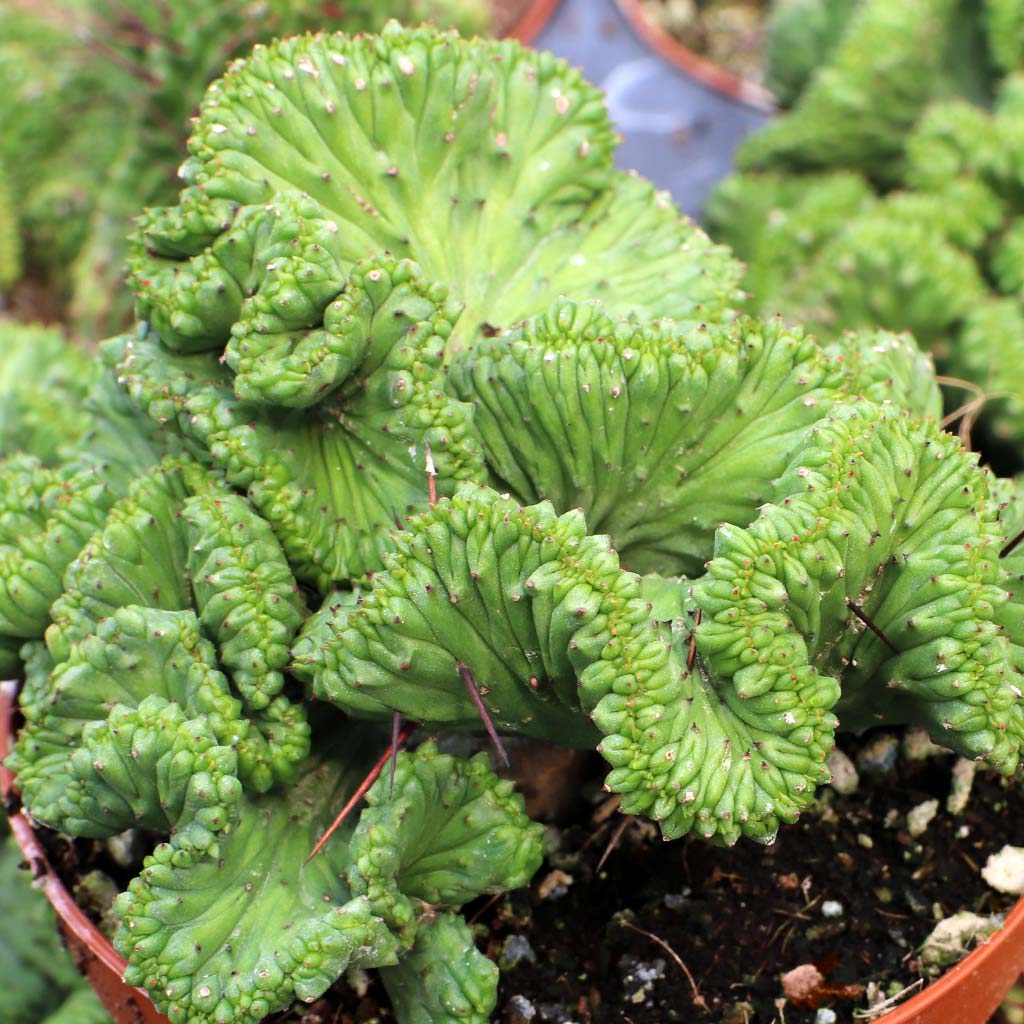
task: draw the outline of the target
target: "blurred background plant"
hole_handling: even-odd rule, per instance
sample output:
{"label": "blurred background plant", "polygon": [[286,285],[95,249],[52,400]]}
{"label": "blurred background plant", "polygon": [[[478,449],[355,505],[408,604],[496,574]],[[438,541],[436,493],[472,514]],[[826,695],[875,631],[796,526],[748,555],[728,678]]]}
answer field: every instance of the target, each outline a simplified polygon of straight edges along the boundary
{"label": "blurred background plant", "polygon": [[110,1018],[93,991],[78,973],[70,955],[61,945],[52,909],[42,893],[33,890],[19,850],[10,835],[5,819],[0,815],[0,974],[0,1019],[7,1024],[109,1024]]}
{"label": "blurred background plant", "polygon": [[87,342],[115,332],[130,320],[132,296],[121,284],[126,239],[133,217],[145,206],[172,202],[177,186],[172,169],[183,158],[190,118],[209,81],[221,71],[226,60],[276,36],[316,29],[374,31],[390,16],[409,23],[430,20],[471,35],[489,32],[491,12],[485,0],[256,0],[11,0],[0,7],[0,295],[24,319],[64,320],[73,336]]}
{"label": "blurred background plant", "polygon": [[[972,384],[949,382],[966,433],[978,417],[1011,463],[1019,464],[1015,446],[1024,436],[1024,191],[1024,4],[1019,0],[905,0],[858,0],[834,45],[823,13],[841,5],[829,0],[788,0],[777,7],[777,22],[789,41],[771,51],[772,67],[788,65],[797,71],[787,81],[769,69],[769,80],[793,108],[744,142],[737,156],[741,173],[721,183],[709,202],[705,220],[714,239],[730,244],[747,265],[748,310],[799,321],[826,338],[866,324],[913,332],[921,347],[933,351],[944,373]],[[822,54],[831,54],[803,79],[800,75]]]}

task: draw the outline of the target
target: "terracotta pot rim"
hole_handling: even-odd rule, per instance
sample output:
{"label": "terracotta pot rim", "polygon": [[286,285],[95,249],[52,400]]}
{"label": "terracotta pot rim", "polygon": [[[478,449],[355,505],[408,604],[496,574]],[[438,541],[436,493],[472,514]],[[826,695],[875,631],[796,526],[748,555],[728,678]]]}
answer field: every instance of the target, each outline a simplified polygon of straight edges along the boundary
{"label": "terracotta pot rim", "polygon": [[704,58],[678,41],[652,20],[645,11],[640,0],[615,0],[619,9],[637,35],[663,57],[687,75],[697,80],[712,90],[738,102],[763,112],[774,112],[776,108],[775,100],[771,92],[762,86]]}
{"label": "terracotta pot rim", "polygon": [[[1024,897],[1021,897],[1008,914],[1002,927],[989,938],[924,989],[879,1019],[879,1024],[913,1024],[930,1011],[947,1012],[945,1008],[937,1005],[962,983],[967,981],[982,972],[988,964],[997,962],[1001,957],[1005,957],[1014,945],[1020,948],[1016,957],[1018,964],[1018,974],[1024,958]],[[951,1021],[950,1017],[944,1016],[934,1020]]]}
{"label": "terracotta pot rim", "polygon": [[506,38],[515,38],[524,45],[530,45],[550,21],[560,4],[561,0],[533,0],[529,7],[512,29],[506,34]]}
{"label": "terracotta pot rim", "polygon": [[[166,1017],[158,1014],[146,990],[130,987],[121,980],[127,964],[110,942],[75,902],[69,891],[54,870],[27,814],[21,810],[13,774],[3,763],[11,749],[13,735],[12,720],[20,684],[16,681],[2,681],[0,685],[0,793],[8,810],[8,818],[12,833],[29,866],[36,884],[40,885],[61,923],[71,937],[87,949],[111,978],[111,984],[119,985],[125,997],[130,1015],[119,1017],[117,1008],[108,1005],[107,1009],[118,1019],[137,1021],[144,1019],[149,1024],[167,1021]],[[140,1004],[145,1008],[142,1013],[131,1004]]]}
{"label": "terracotta pot rim", "polygon": [[[1013,946],[1017,946],[1016,958],[1017,974],[1024,963],[1024,896],[1008,915],[1002,928],[926,988],[877,1020],[886,1024],[916,1024],[929,1020],[939,1024],[952,1020],[948,1007],[940,1005],[958,987],[975,979],[990,965],[994,970],[1002,961],[1014,959]],[[54,871],[27,815],[19,809],[9,814],[12,831],[36,878],[42,880],[42,887],[62,922],[109,970],[121,978],[127,965],[108,940],[76,904],[61,880]],[[0,792],[8,806],[17,802],[14,775],[1,763],[10,751],[12,735],[12,718],[19,686],[16,681],[0,682]],[[146,991],[124,985],[124,989],[153,1006]],[[960,1017],[957,1024],[981,1024],[980,1020]],[[150,1021],[165,1021],[165,1017],[153,1016]],[[929,1012],[943,1015],[929,1017]]]}

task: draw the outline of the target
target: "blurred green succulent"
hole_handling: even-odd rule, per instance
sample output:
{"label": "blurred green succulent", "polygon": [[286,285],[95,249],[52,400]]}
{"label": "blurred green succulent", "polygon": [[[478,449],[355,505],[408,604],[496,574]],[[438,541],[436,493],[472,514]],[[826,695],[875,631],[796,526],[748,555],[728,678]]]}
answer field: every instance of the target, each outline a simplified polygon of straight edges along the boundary
{"label": "blurred green succulent", "polygon": [[[190,119],[206,87],[228,59],[283,34],[337,27],[353,32],[378,30],[388,16],[414,23],[429,20],[473,34],[488,32],[490,17],[486,0],[401,0],[386,5],[360,0],[338,4],[319,0],[177,0],[173,3],[152,3],[145,0],[52,0],[42,3],[16,3],[0,8],[0,293],[13,286],[22,272],[41,280],[66,303],[66,320],[77,337],[93,341],[124,327],[131,314],[131,295],[121,284],[131,218],[144,206],[170,201],[175,193],[174,169],[181,162]],[[3,203],[4,192],[18,196],[17,206]]]}
{"label": "blurred green succulent", "polygon": [[721,184],[710,197],[706,218],[710,230],[747,262],[748,310],[781,315],[830,338],[847,329],[872,326],[909,331],[936,355],[941,370],[990,394],[983,417],[999,439],[1015,443],[1024,437],[1024,378],[1019,371],[1024,292],[1024,181],[1020,173],[1024,134],[1020,53],[1022,7],[1016,2],[969,5],[942,0],[895,4],[862,0],[834,54],[806,84],[793,109],[747,141],[740,150],[741,173]]}

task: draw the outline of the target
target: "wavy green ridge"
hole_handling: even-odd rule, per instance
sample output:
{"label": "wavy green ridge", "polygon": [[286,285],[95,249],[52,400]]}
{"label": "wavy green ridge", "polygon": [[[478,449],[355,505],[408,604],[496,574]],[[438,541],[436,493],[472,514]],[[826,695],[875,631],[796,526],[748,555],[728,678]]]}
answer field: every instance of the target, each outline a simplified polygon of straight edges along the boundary
{"label": "wavy green ridge", "polygon": [[194,597],[202,623],[218,641],[221,662],[231,671],[232,680],[249,709],[264,709],[283,687],[290,646],[304,618],[304,603],[278,542],[269,525],[257,515],[245,499],[231,492],[215,490],[188,498],[182,509],[188,540],[188,563]]}
{"label": "wavy green ridge", "polygon": [[[325,310],[356,261],[386,252],[418,262],[427,280],[444,283],[467,308],[451,344],[475,344],[483,323],[504,328],[540,310],[564,291],[601,297],[612,310],[647,315],[700,308],[703,318],[721,318],[734,293],[735,272],[728,258],[648,188],[611,170],[614,137],[599,93],[564,63],[507,42],[466,41],[425,30],[404,30],[392,22],[378,37],[309,36],[259,47],[210,88],[193,133],[180,206],[148,213],[134,238],[130,266],[141,314],[168,343],[186,351],[227,346],[229,361],[242,367],[239,395],[249,390],[245,345],[294,332],[318,329]],[[629,257],[643,251],[642,266]]]}
{"label": "wavy green ridge", "polygon": [[0,462],[0,634],[15,639],[41,638],[50,621],[50,607],[61,594],[63,574],[102,523],[115,498],[99,469],[47,469],[34,456],[14,455]]}
{"label": "wavy green ridge", "polygon": [[384,919],[398,934],[411,935],[416,929],[422,905],[457,907],[483,894],[500,892],[525,886],[542,863],[542,826],[530,822],[512,781],[499,779],[491,769],[487,755],[481,753],[467,762],[438,752],[434,743],[426,743],[412,753],[398,753],[393,792],[389,780],[379,779],[367,796],[367,806],[351,839],[349,880],[354,894],[368,897],[373,912]]}
{"label": "wavy green ridge", "polygon": [[[996,508],[984,476],[955,440],[932,425],[866,402],[837,405],[833,415],[814,427],[776,488],[776,497],[747,529],[722,525],[707,575],[693,586],[702,617],[692,658],[685,618],[660,627],[637,577],[622,571],[606,537],[589,536],[579,512],[558,517],[547,503],[525,508],[484,488],[467,488],[397,532],[387,567],[355,601],[334,601],[311,621],[296,647],[296,671],[307,676],[315,694],[357,714],[384,716],[393,709],[413,718],[479,727],[477,711],[466,693],[459,666],[468,666],[491,717],[500,728],[566,742],[585,742],[588,717],[603,735],[599,748],[612,767],[605,784],[621,795],[625,812],[650,814],[670,837],[691,830],[730,843],[742,833],[764,841],[797,816],[826,776],[837,713],[854,729],[884,721],[921,721],[938,741],[1008,774],[1017,764],[1024,719],[1011,673],[1014,653],[996,618],[1006,594],[998,588]],[[862,608],[885,634],[894,651],[857,621],[846,600]]]}
{"label": "wavy green ridge", "polygon": [[745,524],[768,496],[805,432],[842,395],[859,395],[931,413],[941,406],[930,368],[909,342],[875,333],[860,335],[828,348],[778,320],[763,323],[744,318],[727,327],[609,319],[597,305],[562,302],[506,337],[481,345],[452,363],[450,379],[459,397],[475,406],[475,420],[491,470],[523,503],[549,499],[558,511],[584,507],[590,531],[610,533],[624,561],[634,570],[698,574],[711,553],[713,534],[719,523]]}
{"label": "wavy green ridge", "polygon": [[125,981],[145,987],[174,1024],[230,1024],[259,1021],[297,999],[316,999],[348,967],[395,963],[398,945],[383,922],[370,912],[368,899],[352,896],[342,877],[347,862],[346,847],[336,842],[307,865],[304,859],[367,763],[365,746],[351,736],[345,767],[329,762],[312,763],[287,793],[242,798],[238,807],[238,824],[221,839],[216,857],[181,852],[176,839],[157,847],[115,906],[122,923],[113,941],[128,961]]}

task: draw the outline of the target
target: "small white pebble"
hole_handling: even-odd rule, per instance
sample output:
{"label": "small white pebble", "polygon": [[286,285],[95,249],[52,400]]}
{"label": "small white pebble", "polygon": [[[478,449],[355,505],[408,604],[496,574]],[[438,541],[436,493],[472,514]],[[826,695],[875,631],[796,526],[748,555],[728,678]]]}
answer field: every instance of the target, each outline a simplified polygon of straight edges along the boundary
{"label": "small white pebble", "polygon": [[931,799],[916,806],[907,813],[907,830],[911,836],[917,837],[923,834],[937,814],[939,803],[937,799]]}
{"label": "small white pebble", "polygon": [[991,855],[981,873],[985,881],[993,888],[1001,892],[1019,895],[1024,894],[1024,848],[1005,845],[998,853]]}
{"label": "small white pebble", "polygon": [[859,774],[852,760],[839,748],[835,748],[830,753],[826,764],[831,775],[830,785],[837,792],[844,795],[851,794],[857,790],[859,783]]}
{"label": "small white pebble", "polygon": [[841,902],[834,900],[827,900],[823,902],[821,909],[822,915],[827,918],[838,918],[843,916],[844,912],[844,908]]}
{"label": "small white pebble", "polygon": [[956,815],[962,814],[968,805],[977,769],[977,762],[971,759],[959,758],[953,765],[951,789],[946,802],[946,807],[949,813]]}

